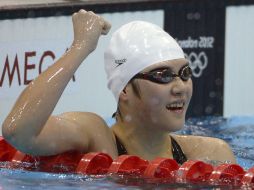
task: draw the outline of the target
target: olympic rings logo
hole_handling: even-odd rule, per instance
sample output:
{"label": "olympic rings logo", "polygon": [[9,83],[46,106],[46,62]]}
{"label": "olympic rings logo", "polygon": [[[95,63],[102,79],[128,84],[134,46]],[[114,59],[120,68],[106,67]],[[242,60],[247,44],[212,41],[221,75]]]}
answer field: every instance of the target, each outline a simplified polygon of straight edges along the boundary
{"label": "olympic rings logo", "polygon": [[192,70],[193,76],[197,78],[201,76],[203,72],[203,70],[207,67],[208,63],[208,58],[204,51],[203,51],[198,54],[194,52],[191,52],[189,55],[185,53],[185,56],[188,61],[189,61],[189,65]]}

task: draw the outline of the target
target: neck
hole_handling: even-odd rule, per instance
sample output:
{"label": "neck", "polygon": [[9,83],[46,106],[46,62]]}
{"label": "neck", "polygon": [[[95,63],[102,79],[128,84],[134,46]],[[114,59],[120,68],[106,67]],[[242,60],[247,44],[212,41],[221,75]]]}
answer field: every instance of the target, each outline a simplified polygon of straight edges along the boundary
{"label": "neck", "polygon": [[167,157],[172,158],[171,145],[171,141],[169,137],[169,133],[164,131],[159,130],[154,127],[153,128],[145,126],[141,124],[136,124],[129,122],[118,121],[112,128],[114,132],[123,144],[127,150],[128,154],[135,155],[139,156],[145,159],[150,160],[154,159],[156,157]]}

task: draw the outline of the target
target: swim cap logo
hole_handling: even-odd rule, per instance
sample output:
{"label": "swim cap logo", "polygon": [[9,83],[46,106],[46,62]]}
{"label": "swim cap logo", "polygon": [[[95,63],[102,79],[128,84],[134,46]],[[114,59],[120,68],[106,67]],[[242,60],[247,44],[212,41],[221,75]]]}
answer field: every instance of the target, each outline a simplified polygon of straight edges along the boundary
{"label": "swim cap logo", "polygon": [[115,64],[117,64],[117,66],[115,67],[117,67],[125,63],[127,60],[126,58],[123,59],[115,60]]}

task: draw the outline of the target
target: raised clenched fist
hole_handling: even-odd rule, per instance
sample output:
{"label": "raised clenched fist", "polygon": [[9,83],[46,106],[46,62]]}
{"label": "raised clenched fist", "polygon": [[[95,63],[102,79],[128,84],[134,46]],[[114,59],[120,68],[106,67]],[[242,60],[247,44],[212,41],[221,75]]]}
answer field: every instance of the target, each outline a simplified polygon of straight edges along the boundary
{"label": "raised clenched fist", "polygon": [[100,16],[90,11],[88,12],[84,10],[80,10],[79,12],[74,13],[72,17],[73,23],[74,33],[74,37],[73,46],[80,48],[85,48],[90,51],[92,52],[96,47],[98,42],[98,40],[101,34],[107,34],[110,29],[111,25]]}

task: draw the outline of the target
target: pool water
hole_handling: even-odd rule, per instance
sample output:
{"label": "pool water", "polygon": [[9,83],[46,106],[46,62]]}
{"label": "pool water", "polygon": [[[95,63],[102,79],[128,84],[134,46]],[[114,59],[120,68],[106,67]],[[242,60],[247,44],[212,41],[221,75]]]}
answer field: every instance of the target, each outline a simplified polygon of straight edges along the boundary
{"label": "pool water", "polygon": [[[233,186],[215,186],[188,184],[173,184],[169,182],[163,182],[159,181],[156,183],[148,183],[144,180],[139,178],[122,176],[88,176],[72,174],[58,174],[42,172],[35,172],[20,170],[7,169],[2,166],[8,166],[8,163],[0,163],[0,190],[16,190],[24,189],[28,190],[32,189],[37,190],[47,189],[56,190],[62,190],[69,189],[67,190],[100,189],[158,189],[232,189],[238,189],[241,187]],[[194,118],[187,120],[185,128],[177,133],[184,134],[190,134],[216,137],[221,138],[228,142],[232,148],[237,158],[238,163],[244,168],[247,169],[254,166],[254,117],[234,117],[230,118],[214,117],[207,117],[203,118]]]}
{"label": "pool water", "polygon": [[227,186],[220,186],[198,185],[183,184],[161,183],[146,183],[140,179],[136,179],[120,176],[95,176],[84,176],[72,174],[56,174],[40,172],[32,172],[19,170],[15,170],[1,169],[0,188],[2,190],[16,190],[20,189],[33,190],[43,190],[47,189],[54,190],[71,190],[98,189],[102,190],[111,189],[115,189],[126,190],[130,189],[134,190],[147,189],[177,189],[181,190],[186,189],[215,189],[239,189],[239,187]]}

